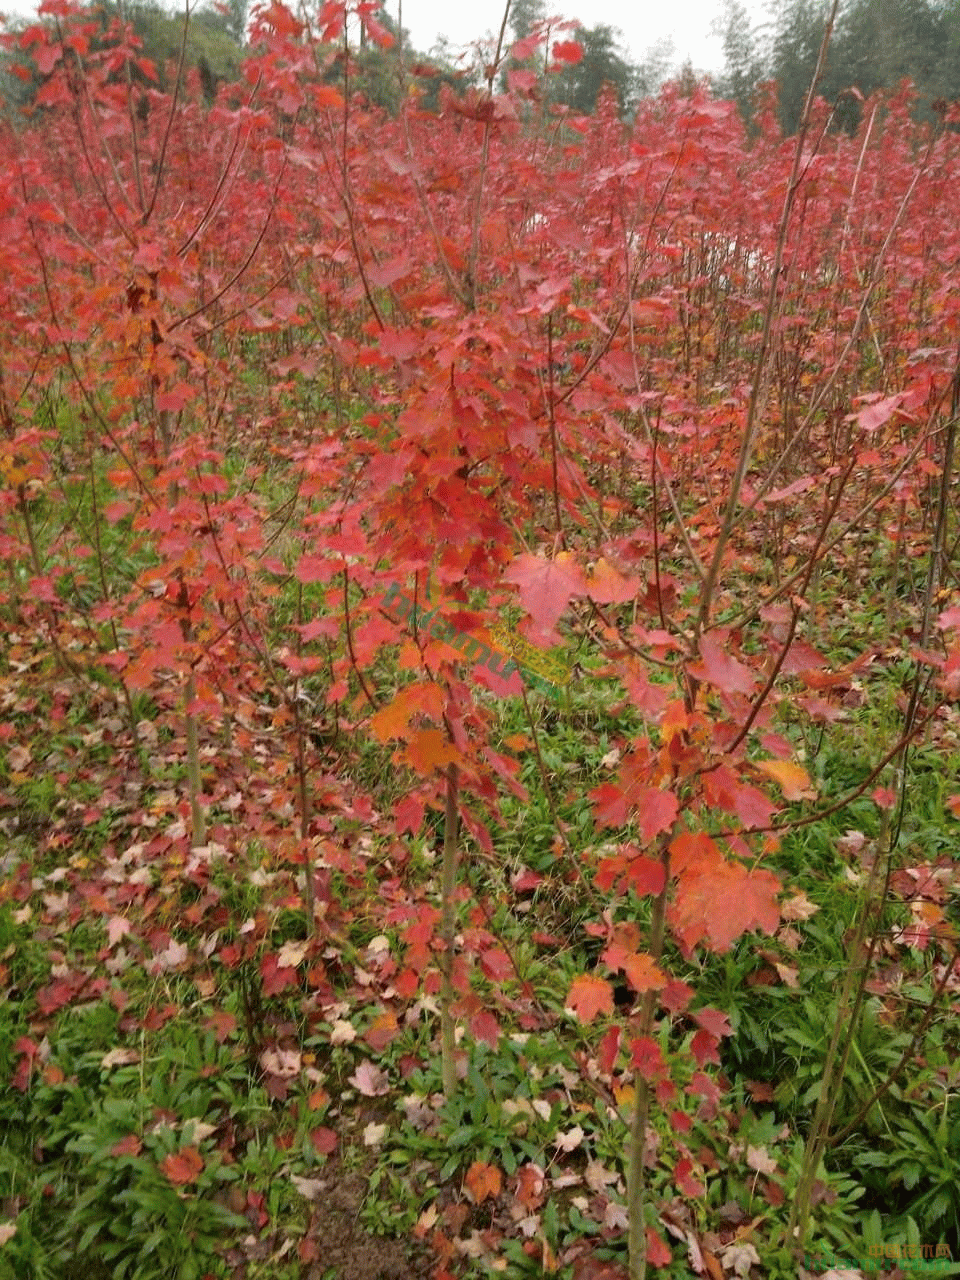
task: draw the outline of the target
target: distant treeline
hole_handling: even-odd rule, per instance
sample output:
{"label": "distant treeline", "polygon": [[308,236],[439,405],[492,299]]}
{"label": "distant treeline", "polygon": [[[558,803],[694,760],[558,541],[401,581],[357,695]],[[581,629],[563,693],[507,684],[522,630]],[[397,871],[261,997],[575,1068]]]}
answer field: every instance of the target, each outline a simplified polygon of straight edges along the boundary
{"label": "distant treeline", "polygon": [[[836,21],[819,93],[834,106],[833,126],[853,130],[861,117],[863,100],[879,89],[895,89],[905,77],[916,86],[916,112],[930,118],[960,97],[960,0],[844,0]],[[712,78],[717,94],[734,99],[749,126],[759,106],[762,85],[776,81],[779,119],[786,135],[795,132],[815,65],[829,7],[828,0],[779,0],[773,20],[755,22],[742,0],[724,0],[719,22],[725,57],[724,72]],[[151,0],[101,0],[89,6],[91,35],[115,24],[128,22],[141,46],[140,55],[153,69],[157,89],[169,89],[178,73],[197,77],[205,98],[212,103],[221,84],[235,82],[246,50],[248,0],[231,0],[192,11],[184,37],[184,16]],[[515,71],[537,72],[539,99],[545,107],[562,106],[578,114],[591,115],[604,91],[613,96],[623,117],[629,117],[640,100],[655,93],[667,78],[676,77],[692,85],[705,77],[690,65],[677,68],[669,41],[651,47],[640,62],[631,61],[623,48],[621,31],[604,24],[581,26],[574,36],[584,51],[581,59],[545,74],[543,45],[534,57],[506,61],[502,77],[504,86]],[[458,92],[477,82],[484,53],[470,67],[444,42],[425,53],[413,49],[407,32],[400,32],[385,6],[376,19],[395,39],[389,47],[367,42],[350,48],[348,60],[336,50],[317,68],[322,76],[393,112],[414,82],[419,88],[423,108],[436,109],[445,91]],[[29,108],[42,82],[35,68],[20,67],[15,32],[0,52],[0,94],[11,103]],[[510,16],[510,44],[558,22],[545,0],[513,0]],[[570,39],[573,34],[558,28],[556,39]]]}
{"label": "distant treeline", "polygon": [[[853,130],[862,116],[862,101],[879,89],[895,90],[906,77],[915,85],[917,113],[928,118],[942,113],[946,106],[960,98],[960,0],[844,0],[838,12],[818,93],[835,107],[834,125]],[[749,124],[757,107],[760,85],[776,80],[780,121],[786,135],[795,132],[816,63],[830,6],[825,0],[780,0],[772,22],[754,23],[741,0],[724,0],[722,28],[726,66],[717,89],[736,100],[744,118]]]}

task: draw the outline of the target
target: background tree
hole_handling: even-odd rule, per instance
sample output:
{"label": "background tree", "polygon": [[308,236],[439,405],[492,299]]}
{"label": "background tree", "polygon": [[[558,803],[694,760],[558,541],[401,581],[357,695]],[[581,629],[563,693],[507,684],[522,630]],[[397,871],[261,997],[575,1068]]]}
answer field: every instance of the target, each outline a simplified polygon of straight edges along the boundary
{"label": "background tree", "polygon": [[[905,78],[911,79],[918,91],[920,111],[924,110],[943,85],[947,96],[954,96],[947,86],[952,78],[945,63],[947,36],[944,10],[926,0],[860,0],[844,9],[840,17],[827,89],[834,98],[853,85],[866,97],[881,88],[892,89]],[[842,123],[854,128],[860,117],[859,103],[849,96],[841,105]]]}
{"label": "background tree", "polygon": [[654,96],[669,77],[674,64],[675,48],[672,38],[667,35],[648,47],[642,61],[634,67],[634,85],[637,98]]}
{"label": "background tree", "polygon": [[628,108],[636,92],[636,69],[620,52],[618,42],[622,35],[620,31],[605,24],[599,24],[591,28],[580,27],[576,33],[576,39],[583,49],[583,57],[579,62],[569,65],[551,77],[551,100],[568,106],[580,115],[592,114],[603,89],[608,84],[615,93],[621,113]]}
{"label": "background tree", "polygon": [[418,86],[420,109],[429,112],[437,112],[440,108],[440,92],[445,86],[455,94],[461,94],[466,86],[475,80],[476,69],[471,60],[455,48],[446,36],[440,36],[425,56],[410,56],[407,70]]}
{"label": "background tree", "polygon": [[[960,0],[852,0],[841,7],[820,88],[821,95],[836,106],[835,125],[853,131],[863,114],[859,98],[846,92],[854,87],[865,98],[880,89],[893,90],[905,77],[913,82],[916,92],[915,115],[928,116],[936,99],[955,100],[960,94]],[[753,96],[763,79],[777,80],[780,123],[787,134],[795,132],[823,33],[825,7],[816,0],[791,0],[777,10],[772,36],[766,45],[763,28],[753,24],[741,0],[727,0],[719,29],[725,52],[725,69],[717,88],[736,101],[745,119],[749,121]]]}
{"label": "background tree", "polygon": [[960,95],[960,0],[947,0],[940,10],[940,18],[943,33],[942,60],[934,75],[930,88],[934,97],[955,101]]}
{"label": "background tree", "polygon": [[[88,9],[91,49],[113,38],[108,34],[115,23],[128,24],[141,45],[140,56],[152,63],[156,74],[155,86],[165,93],[171,90],[183,63],[183,73],[197,73],[206,101],[213,101],[218,84],[238,79],[244,52],[241,43],[234,33],[246,22],[246,0],[231,0],[233,10],[224,5],[210,6],[191,12],[187,21],[186,40],[184,45],[184,13],[168,12],[152,0],[130,4],[122,0],[103,0]],[[9,66],[23,62],[15,48],[4,51],[5,72],[0,80],[0,90],[5,98],[20,105],[29,105],[44,79],[36,73],[10,75]],[[145,80],[144,72],[131,65],[131,74]]]}
{"label": "background tree", "polygon": [[402,79],[400,61],[409,49],[409,34],[401,29],[382,4],[374,18],[384,34],[379,40],[370,38],[365,28],[361,27],[358,44],[350,49],[347,78],[344,82],[344,65],[342,57],[332,64],[327,79],[345,86],[352,92],[358,92],[370,103],[396,114],[402,97]]}
{"label": "background tree", "polygon": [[514,0],[510,7],[509,23],[515,40],[525,39],[533,30],[536,25],[545,20],[547,13],[545,0]]}
{"label": "background tree", "polygon": [[764,64],[759,35],[742,0],[724,0],[722,17],[718,25],[725,57],[724,73],[717,86],[721,93],[735,101],[745,122],[751,119],[753,99],[757,88],[764,78]]}
{"label": "background tree", "polygon": [[[91,15],[99,15],[105,32],[114,18],[130,23],[136,35],[143,43],[143,56],[153,62],[162,88],[167,91],[171,88],[177,73],[183,48],[185,70],[198,70],[206,99],[212,99],[217,83],[236,80],[243,59],[242,32],[239,37],[234,34],[240,21],[240,8],[235,15],[222,5],[211,5],[191,11],[187,20],[186,44],[184,49],[184,13],[176,10],[168,11],[154,0],[139,0],[132,4],[122,0],[107,0],[103,3],[91,7]],[[246,20],[246,0],[235,0],[241,6],[243,26]]]}
{"label": "background tree", "polygon": [[[813,76],[823,35],[825,16],[823,5],[815,0],[793,0],[781,10],[775,28],[770,73],[779,85],[779,111],[781,123],[786,134],[792,134],[796,131],[808,89]],[[834,64],[835,48],[829,50],[821,93],[829,97],[827,79]]]}
{"label": "background tree", "polygon": [[571,34],[568,24],[556,18],[556,28],[543,0],[520,0],[510,11],[510,27],[515,42],[540,33],[546,43],[526,58],[509,58],[505,66],[503,84],[506,88],[510,71],[522,68],[542,76],[548,64],[552,63],[552,46],[558,40],[576,40],[584,54],[578,62],[565,65],[544,78],[540,91],[546,101],[567,106],[579,114],[593,114],[604,87],[609,86],[615,95],[620,113],[626,112],[639,94],[655,92],[665,78],[672,50],[668,41],[651,48],[642,70],[627,58],[622,46],[622,32],[604,23],[589,28],[581,24]]}
{"label": "background tree", "polygon": [[248,0],[225,0],[220,4],[215,6],[223,12],[225,29],[238,45],[244,44],[246,40],[246,31],[248,16]]}

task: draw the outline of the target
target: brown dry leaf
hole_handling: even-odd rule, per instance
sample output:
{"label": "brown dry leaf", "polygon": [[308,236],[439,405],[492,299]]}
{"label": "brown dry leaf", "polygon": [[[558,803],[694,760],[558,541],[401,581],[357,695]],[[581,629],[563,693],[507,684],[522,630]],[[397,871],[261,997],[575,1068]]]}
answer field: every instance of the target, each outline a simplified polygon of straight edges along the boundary
{"label": "brown dry leaf", "polygon": [[189,1136],[194,1143],[198,1143],[215,1134],[219,1126],[215,1124],[205,1122],[195,1119],[187,1121],[184,1128],[185,1137],[189,1129]]}
{"label": "brown dry leaf", "polygon": [[616,1182],[619,1175],[615,1170],[608,1169],[598,1161],[591,1159],[588,1163],[584,1175],[584,1180],[587,1186],[593,1191],[599,1193],[607,1186]]}
{"label": "brown dry leaf", "polygon": [[281,947],[277,955],[277,961],[278,967],[295,968],[301,964],[307,954],[310,944],[306,941],[287,941]]}
{"label": "brown dry leaf", "polygon": [[746,1080],[745,1084],[752,1097],[755,1102],[768,1102],[773,1100],[775,1095],[774,1087],[767,1082]]}
{"label": "brown dry leaf", "polygon": [[330,1035],[330,1044],[337,1045],[351,1043],[356,1039],[357,1033],[355,1028],[348,1020],[338,1019],[333,1023]]}
{"label": "brown dry leaf", "polygon": [[625,1232],[629,1226],[629,1218],[625,1206],[611,1199],[606,1205],[603,1216],[603,1225],[607,1231]]}
{"label": "brown dry leaf", "polygon": [[348,1079],[361,1094],[369,1097],[385,1095],[389,1090],[389,1082],[386,1073],[370,1061],[362,1061],[356,1070]]}
{"label": "brown dry leaf", "polygon": [[704,1263],[711,1280],[723,1280],[723,1271],[719,1261],[715,1255],[704,1247],[701,1251]]}
{"label": "brown dry leaf", "polygon": [[418,1238],[422,1239],[432,1231],[437,1222],[439,1216],[439,1212],[435,1202],[421,1213],[413,1229],[413,1234]]}
{"label": "brown dry leaf", "polygon": [[565,1132],[558,1132],[554,1140],[554,1146],[566,1153],[570,1153],[581,1145],[585,1136],[583,1128],[578,1125]]}
{"label": "brown dry leaf", "polygon": [[779,1208],[784,1204],[786,1197],[784,1191],[777,1183],[770,1180],[765,1180],[760,1185],[760,1190],[765,1200],[774,1208]]}
{"label": "brown dry leaf", "polygon": [[413,1128],[420,1132],[428,1130],[437,1121],[438,1117],[436,1112],[423,1097],[417,1094],[411,1094],[400,1101],[405,1113],[407,1121]]}
{"label": "brown dry leaf", "polygon": [[456,1251],[467,1257],[477,1260],[489,1257],[490,1251],[485,1242],[482,1233],[477,1230],[471,1230],[469,1237],[456,1239],[453,1244]]}
{"label": "brown dry leaf", "polygon": [[133,1064],[139,1062],[140,1058],[139,1052],[130,1048],[115,1048],[104,1055],[101,1061],[101,1069],[109,1069],[120,1066]]}
{"label": "brown dry leaf", "polygon": [[781,904],[781,915],[783,919],[790,921],[806,920],[810,918],[820,910],[819,906],[810,901],[806,894],[801,891],[794,894]]}
{"label": "brown dry leaf", "polygon": [[581,1253],[573,1260],[573,1280],[626,1280],[627,1274],[625,1268],[614,1262],[600,1260],[595,1255],[592,1249],[586,1253]]}
{"label": "brown dry leaf", "polygon": [[556,1256],[552,1248],[546,1239],[541,1239],[541,1271],[545,1274],[552,1274],[558,1270],[558,1264]]}
{"label": "brown dry leaf", "polygon": [[300,1177],[296,1175],[291,1175],[291,1181],[296,1190],[307,1200],[312,1202],[318,1200],[322,1194],[327,1193],[327,1185],[325,1180]]}
{"label": "brown dry leaf", "polygon": [[773,986],[777,985],[777,974],[774,968],[770,964],[766,964],[746,976],[746,985],[752,987]]}
{"label": "brown dry leaf", "polygon": [[389,1123],[378,1124],[374,1122],[368,1123],[363,1132],[363,1144],[367,1147],[379,1147],[389,1132]]}
{"label": "brown dry leaf", "polygon": [[765,1174],[773,1174],[777,1169],[777,1161],[769,1155],[765,1146],[747,1146],[746,1161],[748,1166],[758,1172]]}
{"label": "brown dry leaf", "polygon": [[260,1064],[265,1072],[283,1078],[291,1078],[300,1072],[302,1063],[301,1054],[295,1050],[271,1049],[262,1051],[260,1058]]}
{"label": "brown dry leaf", "polygon": [[537,1164],[530,1162],[521,1167],[517,1173],[517,1180],[516,1199],[526,1212],[531,1212],[537,1209],[543,1201],[545,1190],[545,1174],[543,1168]]}
{"label": "brown dry leaf", "polygon": [[[746,1216],[741,1206],[737,1203],[733,1201],[727,1201],[717,1212],[717,1216],[721,1222],[739,1227],[747,1221]],[[719,1247],[720,1242],[718,1238],[715,1247]]]}
{"label": "brown dry leaf", "polygon": [[161,971],[166,972],[177,968],[186,963],[189,956],[189,946],[185,943],[180,943],[172,938],[167,947],[154,954],[152,963]]}
{"label": "brown dry leaf", "polygon": [[759,1256],[753,1245],[749,1243],[739,1243],[731,1245],[725,1249],[721,1259],[724,1269],[733,1271],[737,1276],[744,1277],[748,1276],[752,1265],[761,1263]]}
{"label": "brown dry leaf", "polygon": [[837,840],[837,851],[844,856],[852,856],[860,853],[867,841],[865,834],[853,829],[848,829],[844,835]]}
{"label": "brown dry leaf", "polygon": [[694,1232],[687,1232],[686,1239],[688,1259],[693,1271],[698,1275],[702,1275],[705,1269],[705,1263],[702,1254],[699,1242]]}

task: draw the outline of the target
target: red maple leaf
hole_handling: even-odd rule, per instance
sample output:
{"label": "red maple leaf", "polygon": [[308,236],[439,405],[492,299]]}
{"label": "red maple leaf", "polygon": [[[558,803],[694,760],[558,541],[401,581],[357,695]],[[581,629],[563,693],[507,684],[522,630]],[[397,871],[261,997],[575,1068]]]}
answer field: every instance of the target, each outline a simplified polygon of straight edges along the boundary
{"label": "red maple leaf", "polygon": [[329,1155],[336,1149],[338,1141],[336,1132],[326,1127],[319,1127],[310,1131],[310,1136],[313,1147],[320,1154]]}
{"label": "red maple leaf", "polygon": [[631,1065],[650,1083],[662,1082],[669,1077],[669,1068],[659,1044],[650,1037],[640,1037],[630,1042]]}
{"label": "red maple leaf", "polygon": [[130,1133],[116,1143],[111,1149],[111,1154],[118,1157],[126,1155],[137,1156],[140,1152],[142,1148],[142,1143],[139,1137],[135,1134]]}
{"label": "red maple leaf", "polygon": [[586,589],[582,572],[578,564],[564,552],[553,560],[523,552],[504,573],[504,581],[518,585],[521,604],[532,619],[539,634],[545,636],[551,634],[573,595],[585,593]]}
{"label": "red maple leaf", "polygon": [[582,60],[584,53],[582,46],[574,41],[559,41],[554,44],[552,49],[553,57],[559,62],[564,62],[570,64],[577,64]]}
{"label": "red maple leaf", "polygon": [[655,1267],[666,1267],[672,1262],[672,1253],[661,1237],[654,1232],[652,1228],[646,1227],[646,1233],[647,1247],[646,1254],[648,1262]]}
{"label": "red maple leaf", "polygon": [[690,1015],[698,1025],[717,1038],[732,1035],[732,1029],[728,1015],[719,1010],[705,1006],[705,1007],[692,1011]]}
{"label": "red maple leaf", "polygon": [[671,829],[678,814],[678,802],[673,792],[652,788],[644,788],[642,792],[636,796],[635,802],[637,812],[636,821],[645,840],[649,845],[660,834]]}
{"label": "red maple leaf", "polygon": [[754,672],[725,651],[720,632],[704,633],[700,641],[700,660],[689,664],[688,669],[692,676],[726,693],[750,694],[755,690],[756,678]]}

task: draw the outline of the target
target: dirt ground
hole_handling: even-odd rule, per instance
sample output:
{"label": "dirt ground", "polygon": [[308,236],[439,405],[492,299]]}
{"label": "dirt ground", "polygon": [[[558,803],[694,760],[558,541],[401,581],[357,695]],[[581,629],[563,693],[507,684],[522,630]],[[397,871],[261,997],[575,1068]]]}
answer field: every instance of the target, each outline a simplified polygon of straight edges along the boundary
{"label": "dirt ground", "polygon": [[325,1280],[333,1275],[338,1280],[425,1280],[437,1261],[413,1240],[400,1240],[371,1235],[360,1225],[359,1216],[366,1190],[363,1175],[346,1173],[335,1160],[316,1181],[324,1184],[311,1203],[308,1229],[303,1237],[286,1250],[276,1236],[256,1238],[250,1237],[227,1255],[235,1280],[246,1280],[254,1263],[261,1264],[269,1258],[275,1258],[279,1274],[288,1275],[291,1263],[300,1262],[299,1280]]}

